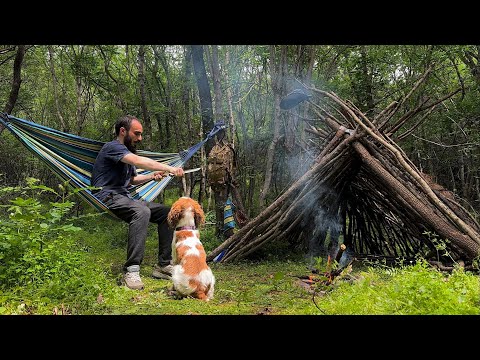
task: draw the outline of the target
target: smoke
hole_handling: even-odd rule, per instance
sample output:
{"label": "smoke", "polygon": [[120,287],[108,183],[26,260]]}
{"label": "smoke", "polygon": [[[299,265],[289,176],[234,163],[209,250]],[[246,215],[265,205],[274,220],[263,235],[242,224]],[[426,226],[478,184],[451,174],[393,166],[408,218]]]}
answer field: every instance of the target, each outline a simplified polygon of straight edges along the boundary
{"label": "smoke", "polygon": [[309,195],[309,199],[306,204],[309,208],[306,214],[310,214],[308,221],[312,222],[312,229],[311,234],[307,234],[308,238],[307,245],[308,246],[306,256],[312,265],[317,257],[327,258],[329,256],[333,259],[338,251],[343,236],[342,231],[343,226],[338,211],[338,194],[331,190],[325,187],[320,187],[317,191],[313,192]]}

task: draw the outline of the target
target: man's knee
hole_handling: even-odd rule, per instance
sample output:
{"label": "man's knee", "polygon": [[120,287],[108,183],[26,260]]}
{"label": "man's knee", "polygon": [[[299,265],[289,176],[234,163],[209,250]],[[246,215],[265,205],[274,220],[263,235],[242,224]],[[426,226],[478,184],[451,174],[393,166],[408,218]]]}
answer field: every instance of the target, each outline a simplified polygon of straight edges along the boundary
{"label": "man's knee", "polygon": [[151,215],[151,210],[146,206],[137,206],[133,209],[134,213],[134,217],[139,218],[145,218],[149,219]]}

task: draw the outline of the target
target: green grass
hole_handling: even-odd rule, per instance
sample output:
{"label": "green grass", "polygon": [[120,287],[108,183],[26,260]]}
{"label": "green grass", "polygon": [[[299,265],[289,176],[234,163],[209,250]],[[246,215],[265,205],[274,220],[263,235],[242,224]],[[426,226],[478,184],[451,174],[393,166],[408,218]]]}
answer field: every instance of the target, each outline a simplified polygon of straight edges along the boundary
{"label": "green grass", "polygon": [[[5,280],[0,285],[0,315],[16,314],[139,315],[480,315],[480,291],[478,272],[466,272],[459,268],[450,273],[437,271],[422,260],[413,265],[400,265],[394,268],[381,265],[355,262],[331,283],[326,283],[321,275],[312,273],[311,267],[303,254],[290,250],[286,244],[272,243],[266,245],[247,260],[230,263],[210,263],[216,282],[214,299],[208,302],[188,298],[176,299],[170,295],[171,281],[154,279],[150,276],[157,257],[157,239],[154,224],[149,229],[144,260],[140,271],[146,288],[140,291],[131,290],[120,284],[126,252],[127,223],[104,216],[94,216],[74,220],[74,227],[61,220],[62,227],[58,228],[57,216],[47,222],[36,204],[32,206],[29,202],[24,205],[20,215],[10,215],[10,221],[17,221],[20,225],[9,226],[5,220],[0,229],[6,239],[0,239],[0,277]],[[208,253],[221,243],[214,235],[212,212],[207,212],[207,226],[201,230],[202,241]],[[315,282],[310,287],[298,277],[313,275]],[[316,258],[315,266],[321,273],[325,271],[325,262]],[[28,224],[28,231],[16,230],[21,224]],[[20,253],[11,244],[19,244],[24,248]],[[27,213],[24,209],[34,209]]]}
{"label": "green grass", "polygon": [[[66,284],[65,279],[53,279],[52,284],[32,285],[22,289],[12,289],[10,295],[3,293],[4,304],[0,304],[3,314],[52,314],[56,307],[58,313],[74,314],[97,315],[323,315],[379,315],[480,314],[479,291],[479,280],[477,275],[457,270],[450,274],[441,273],[421,261],[415,265],[395,268],[378,267],[355,263],[331,284],[325,286],[317,274],[317,282],[313,287],[302,286],[299,277],[312,274],[307,262],[301,255],[279,255],[273,244],[254,259],[230,263],[210,263],[216,278],[215,298],[209,302],[186,298],[179,300],[168,294],[172,286],[171,281],[154,279],[150,276],[156,257],[156,232],[153,225],[149,232],[144,263],[140,269],[145,286],[145,290],[135,291],[120,285],[122,265],[125,257],[126,223],[104,218],[83,224],[83,230],[77,233],[75,241],[81,254],[81,282],[84,290],[68,288],[74,293],[63,298],[48,296],[48,285],[54,293],[61,292],[61,286]],[[215,241],[205,239],[205,247],[216,247]],[[213,233],[213,229],[204,229],[205,234]]]}
{"label": "green grass", "polygon": [[368,267],[364,270],[354,272],[353,280],[347,281],[339,280],[330,296],[325,297],[322,305],[326,312],[349,315],[367,315],[371,314],[386,315],[480,315],[480,299],[479,276],[472,273],[466,273],[461,268],[455,269],[450,275],[433,269],[425,260],[421,260],[415,264],[403,266],[396,268]]}
{"label": "green grass", "polygon": [[[254,261],[243,261],[233,264],[211,263],[210,266],[216,278],[215,297],[209,302],[204,302],[194,299],[186,298],[179,300],[169,295],[172,285],[171,281],[151,278],[151,273],[157,254],[157,243],[155,226],[151,225],[147,241],[144,261],[141,268],[141,274],[145,287],[143,291],[134,291],[119,285],[122,273],[121,269],[126,255],[126,241],[127,225],[121,222],[109,219],[97,223],[93,231],[96,235],[91,237],[92,231],[84,232],[79,235],[84,247],[89,249],[89,258],[106,270],[106,277],[111,283],[106,285],[109,290],[109,296],[102,294],[104,307],[101,314],[143,314],[156,315],[160,314],[183,315],[203,314],[220,315],[233,314],[237,315],[250,314],[315,314],[319,312],[311,300],[311,296],[301,288],[293,284],[298,280],[295,276],[303,275],[309,271],[304,261],[286,259],[265,261],[261,259]],[[220,243],[213,237],[214,231],[213,225],[208,225],[201,233],[205,237],[204,246],[208,252]]]}

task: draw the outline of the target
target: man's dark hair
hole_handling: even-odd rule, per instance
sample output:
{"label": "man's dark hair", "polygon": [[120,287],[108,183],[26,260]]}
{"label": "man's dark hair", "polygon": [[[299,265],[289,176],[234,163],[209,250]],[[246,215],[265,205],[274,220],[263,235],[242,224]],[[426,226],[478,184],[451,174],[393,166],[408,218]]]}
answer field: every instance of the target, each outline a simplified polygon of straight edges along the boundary
{"label": "man's dark hair", "polygon": [[134,119],[138,120],[137,118],[131,115],[125,115],[118,119],[115,125],[115,135],[118,136],[120,131],[120,128],[123,127],[128,131],[130,130],[131,124]]}

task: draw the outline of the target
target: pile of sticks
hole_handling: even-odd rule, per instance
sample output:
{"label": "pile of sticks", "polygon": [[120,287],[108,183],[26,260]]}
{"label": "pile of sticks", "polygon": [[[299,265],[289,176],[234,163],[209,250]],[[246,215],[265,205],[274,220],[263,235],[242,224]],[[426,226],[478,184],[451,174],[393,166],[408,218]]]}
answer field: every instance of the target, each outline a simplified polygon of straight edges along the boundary
{"label": "pile of sticks", "polygon": [[[344,245],[355,253],[409,258],[419,255],[439,261],[447,258],[453,261],[471,261],[480,254],[480,227],[473,217],[455,199],[452,193],[437,184],[427,175],[418,170],[392,138],[401,127],[403,132],[396,139],[408,136],[437,105],[457,92],[430,103],[426,100],[414,109],[401,116],[393,117],[414,89],[401,101],[393,102],[371,120],[354,105],[341,99],[334,93],[308,87],[308,91],[314,94],[317,101],[308,100],[311,109],[321,122],[320,128],[309,125],[308,131],[323,139],[323,148],[319,150],[311,168],[286,191],[257,216],[208,255],[206,261],[210,261],[223,252],[220,262],[227,262],[244,258],[269,242],[285,240],[309,244],[325,244],[327,236],[335,241],[341,233]],[[405,130],[407,122],[420,113],[425,114],[416,124]],[[417,85],[427,76],[427,72]]]}

